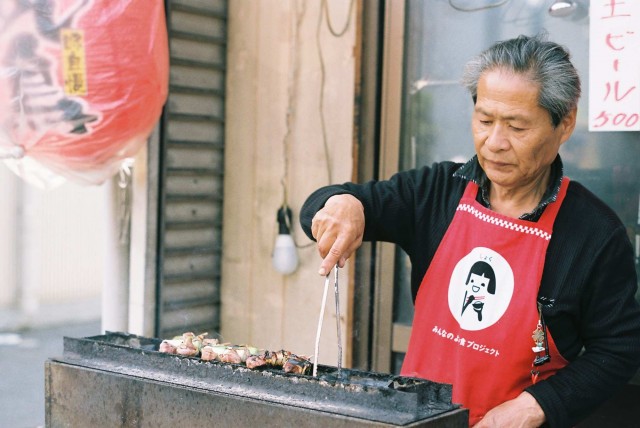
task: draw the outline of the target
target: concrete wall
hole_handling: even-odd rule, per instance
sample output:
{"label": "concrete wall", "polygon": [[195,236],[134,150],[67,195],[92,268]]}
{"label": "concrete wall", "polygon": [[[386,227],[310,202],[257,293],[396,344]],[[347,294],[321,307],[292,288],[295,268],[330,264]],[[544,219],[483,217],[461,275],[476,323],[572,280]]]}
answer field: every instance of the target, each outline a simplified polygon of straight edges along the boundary
{"label": "concrete wall", "polygon": [[18,214],[17,198],[18,178],[3,165],[0,169],[0,183],[3,190],[0,194],[0,214],[0,252],[0,308],[5,308],[11,306],[16,302],[18,297],[17,278],[17,264],[16,225]]}
{"label": "concrete wall", "polygon": [[0,195],[0,284],[0,331],[78,321],[99,319],[104,260],[103,229],[106,220],[104,189],[100,186],[82,186],[68,182],[53,189],[44,190],[28,184],[4,166],[0,164],[0,181],[3,191]]}
{"label": "concrete wall", "polygon": [[[328,29],[326,15],[319,24],[322,1],[247,1],[230,1],[227,84],[222,289],[222,334],[226,340],[275,350],[285,348],[300,354],[313,355],[324,281],[317,273],[320,261],[317,251],[298,226],[298,215],[305,198],[319,186],[351,180],[354,170],[354,98],[357,61],[355,57],[359,21],[356,8],[350,9],[350,1],[327,0],[329,18],[335,32],[343,29],[351,13],[350,24],[342,37],[335,37]],[[299,247],[300,266],[294,274],[285,277],[272,268],[270,259],[277,230],[276,213],[284,200],[293,211],[294,235]],[[333,298],[330,293],[325,315],[319,362],[335,365],[337,356],[336,325]],[[341,271],[341,315],[343,343],[347,341],[346,326],[350,324],[351,286],[349,282],[351,263]],[[320,105],[323,96],[326,137],[323,137]],[[346,349],[342,355],[347,363],[350,355]]]}

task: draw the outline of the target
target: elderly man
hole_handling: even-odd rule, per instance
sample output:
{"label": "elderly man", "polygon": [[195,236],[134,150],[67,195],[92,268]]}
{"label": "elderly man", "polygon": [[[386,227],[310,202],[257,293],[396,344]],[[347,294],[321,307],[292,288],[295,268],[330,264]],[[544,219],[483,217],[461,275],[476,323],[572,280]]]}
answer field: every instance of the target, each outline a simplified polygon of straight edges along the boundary
{"label": "elderly man", "polygon": [[304,204],[300,220],[307,235],[316,240],[321,257],[320,275],[326,274],[336,263],[341,267],[365,239],[397,243],[411,258],[415,313],[411,337],[401,374],[453,384],[454,400],[470,409],[470,424],[479,427],[533,427],[545,424],[562,427],[574,425],[629,380],[640,366],[640,306],[634,298],[637,286],[632,247],[623,225],[614,212],[583,186],[564,176],[558,148],[570,138],[575,126],[581,82],[565,48],[539,37],[520,37],[495,44],[467,64],[463,81],[470,91],[474,105],[471,125],[476,155],[465,164],[444,162],[394,175],[390,180],[327,186],[314,192]]}

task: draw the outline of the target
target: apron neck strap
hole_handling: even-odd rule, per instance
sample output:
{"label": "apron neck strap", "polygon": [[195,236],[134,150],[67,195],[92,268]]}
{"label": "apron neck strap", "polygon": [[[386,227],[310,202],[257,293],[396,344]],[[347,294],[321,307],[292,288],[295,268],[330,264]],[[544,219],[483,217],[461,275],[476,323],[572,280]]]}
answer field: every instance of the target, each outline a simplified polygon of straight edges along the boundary
{"label": "apron neck strap", "polygon": [[560,188],[556,197],[556,200],[549,203],[545,209],[541,217],[540,221],[546,220],[546,218],[550,218],[552,223],[554,221],[565,197],[567,192],[568,185],[571,180],[567,177],[563,177],[561,183]]}
{"label": "apron neck strap", "polygon": [[[549,222],[553,223],[565,197],[570,179],[565,176],[562,179],[559,191],[555,201],[553,201],[548,204],[538,222],[541,223],[545,223]],[[465,189],[462,199],[465,199],[475,201],[480,187],[473,181],[469,181]]]}

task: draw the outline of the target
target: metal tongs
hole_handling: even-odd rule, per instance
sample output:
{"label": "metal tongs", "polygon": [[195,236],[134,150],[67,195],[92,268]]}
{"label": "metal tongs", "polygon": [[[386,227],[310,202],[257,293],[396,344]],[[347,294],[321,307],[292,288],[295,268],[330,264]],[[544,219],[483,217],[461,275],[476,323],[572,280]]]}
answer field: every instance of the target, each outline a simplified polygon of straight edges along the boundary
{"label": "metal tongs", "polygon": [[[337,264],[334,269],[334,285],[335,307],[337,330],[338,351],[337,372],[338,379],[341,377],[342,344],[339,300],[338,271],[339,268]],[[319,344],[323,322],[325,308],[330,280],[330,271],[326,276],[318,324],[315,344],[315,348],[313,364],[313,377],[317,377],[317,369],[319,350]]]}

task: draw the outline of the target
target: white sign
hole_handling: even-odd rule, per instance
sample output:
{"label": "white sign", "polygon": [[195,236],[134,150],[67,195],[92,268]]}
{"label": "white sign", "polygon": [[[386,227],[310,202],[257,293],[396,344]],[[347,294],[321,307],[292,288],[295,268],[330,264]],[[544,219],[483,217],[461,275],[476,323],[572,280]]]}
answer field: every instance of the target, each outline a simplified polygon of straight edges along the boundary
{"label": "white sign", "polygon": [[591,0],[590,5],[589,106],[589,131],[640,131],[640,0]]}

